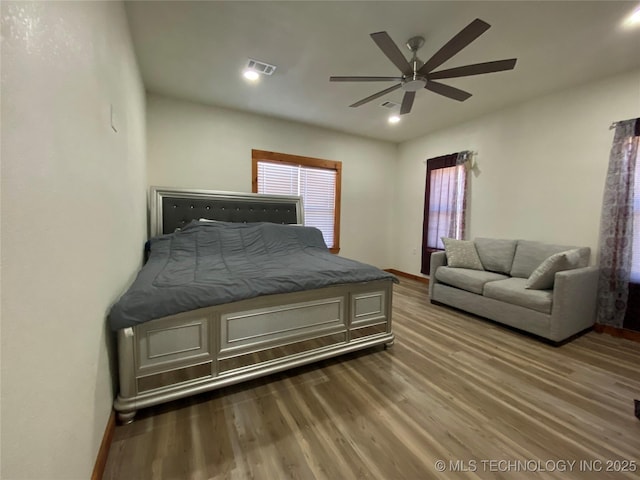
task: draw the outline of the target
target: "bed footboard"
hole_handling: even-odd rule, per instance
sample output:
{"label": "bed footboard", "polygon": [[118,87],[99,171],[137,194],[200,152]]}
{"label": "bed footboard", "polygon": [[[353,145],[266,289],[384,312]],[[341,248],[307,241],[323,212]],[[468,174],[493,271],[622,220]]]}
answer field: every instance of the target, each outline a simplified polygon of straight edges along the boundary
{"label": "bed footboard", "polygon": [[120,422],[130,423],[139,409],[211,390],[346,353],[382,344],[389,346],[394,342],[391,320],[392,280],[379,281],[335,286],[309,291],[267,296],[198,310],[159,319],[118,331],[120,392],[114,403]]}

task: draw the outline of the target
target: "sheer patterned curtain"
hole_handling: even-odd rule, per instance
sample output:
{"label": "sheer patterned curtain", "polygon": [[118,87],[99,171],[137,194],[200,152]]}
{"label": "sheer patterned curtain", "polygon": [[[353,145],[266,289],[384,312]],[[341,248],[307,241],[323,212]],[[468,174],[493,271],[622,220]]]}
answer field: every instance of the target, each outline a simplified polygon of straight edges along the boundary
{"label": "sheer patterned curtain", "polygon": [[597,322],[619,328],[623,327],[627,305],[632,266],[634,231],[634,212],[639,213],[634,207],[634,186],[636,175],[636,165],[640,135],[640,118],[617,123],[613,144],[611,150],[604,194],[600,236],[600,273],[599,277]]}
{"label": "sheer patterned curtain", "polygon": [[423,228],[422,273],[429,274],[431,253],[445,249],[441,239],[443,237],[463,239],[465,231],[467,170],[466,165],[470,152],[466,151],[434,158],[427,160],[427,173],[425,189],[425,203]]}

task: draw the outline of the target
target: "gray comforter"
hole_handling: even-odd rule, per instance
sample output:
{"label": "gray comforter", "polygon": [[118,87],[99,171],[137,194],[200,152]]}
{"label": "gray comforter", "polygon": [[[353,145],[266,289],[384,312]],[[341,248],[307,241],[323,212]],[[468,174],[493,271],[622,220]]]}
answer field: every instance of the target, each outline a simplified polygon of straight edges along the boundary
{"label": "gray comforter", "polygon": [[111,328],[115,330],[136,325],[150,320],[200,308],[266,295],[320,288],[330,285],[386,279],[397,281],[394,276],[375,267],[331,254],[325,245],[321,232],[314,228],[263,223],[243,224],[220,222],[194,222],[181,231],[151,239],[149,258],[131,287],[112,308],[109,317]]}

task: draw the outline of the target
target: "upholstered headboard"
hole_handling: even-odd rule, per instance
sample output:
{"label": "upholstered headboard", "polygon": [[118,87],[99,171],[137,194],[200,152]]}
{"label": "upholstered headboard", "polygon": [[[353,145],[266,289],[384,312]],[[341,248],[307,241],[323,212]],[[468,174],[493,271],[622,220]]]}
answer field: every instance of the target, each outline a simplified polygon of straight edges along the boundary
{"label": "upholstered headboard", "polygon": [[150,194],[150,236],[155,236],[173,232],[181,228],[193,220],[204,218],[215,220],[233,222],[267,222],[285,224],[303,224],[303,213],[302,198],[294,196],[282,196],[216,191],[182,189],[158,187],[151,187]]}

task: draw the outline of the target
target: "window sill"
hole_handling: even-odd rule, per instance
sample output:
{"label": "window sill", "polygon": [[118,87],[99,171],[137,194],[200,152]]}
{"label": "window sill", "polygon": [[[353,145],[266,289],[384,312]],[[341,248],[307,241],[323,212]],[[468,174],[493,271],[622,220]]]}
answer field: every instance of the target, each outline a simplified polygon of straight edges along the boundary
{"label": "window sill", "polygon": [[332,254],[338,254],[340,252],[340,248],[338,247],[333,247],[329,249]]}

